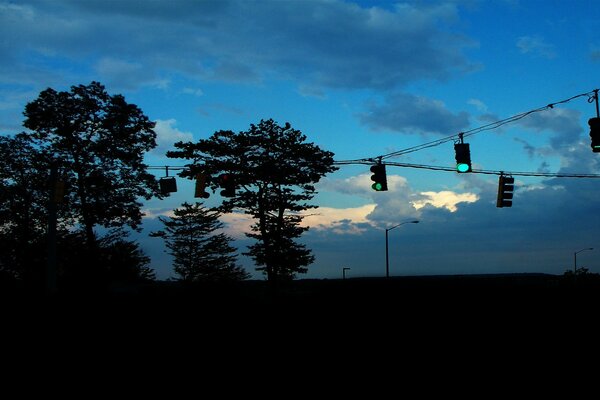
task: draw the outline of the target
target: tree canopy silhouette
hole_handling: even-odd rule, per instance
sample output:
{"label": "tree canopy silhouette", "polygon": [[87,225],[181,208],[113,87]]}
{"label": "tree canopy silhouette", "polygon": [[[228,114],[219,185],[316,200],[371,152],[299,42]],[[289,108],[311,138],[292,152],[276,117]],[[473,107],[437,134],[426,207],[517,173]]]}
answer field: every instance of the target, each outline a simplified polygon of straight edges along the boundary
{"label": "tree canopy silhouette", "polygon": [[164,230],[153,232],[149,236],[164,238],[168,251],[174,258],[174,270],[183,281],[206,281],[210,282],[223,281],[236,281],[248,278],[248,274],[235,264],[237,258],[235,254],[236,249],[230,245],[233,239],[224,233],[214,233],[224,225],[219,221],[220,212],[205,208],[200,203],[190,204],[186,202],[179,208],[174,210],[174,216],[169,218],[159,217],[164,226]]}
{"label": "tree canopy silhouette", "polygon": [[[122,230],[113,231],[109,236],[96,236],[94,226],[115,228],[130,227],[138,230],[142,215],[140,197],[160,196],[156,179],[147,172],[143,159],[144,153],[156,146],[153,124],[137,106],[127,103],[121,95],[110,96],[99,82],[93,82],[89,85],[72,86],[70,92],[58,92],[50,88],[41,92],[38,98],[26,105],[24,126],[30,130],[11,137],[0,136],[0,156],[4,162],[0,165],[0,269],[28,281],[43,281],[45,262],[58,263],[64,276],[75,268],[88,269],[85,275],[88,281],[98,274],[123,280],[126,276],[138,279],[152,279],[152,273],[146,266],[147,260],[136,243],[125,240],[127,234]],[[63,253],[58,259],[50,254],[50,250],[58,247]],[[64,190],[57,190],[59,182]],[[122,260],[116,262],[116,253]]]}
{"label": "tree canopy silhouette", "polygon": [[278,125],[273,119],[259,121],[257,125],[252,124],[249,130],[236,133],[223,130],[215,132],[210,138],[200,140],[196,143],[175,143],[176,150],[167,152],[167,157],[191,160],[187,170],[181,172],[181,176],[193,177],[200,172],[210,176],[208,185],[215,191],[220,185],[219,174],[226,173],[234,190],[233,196],[224,198],[220,210],[224,212],[241,211],[252,216],[256,220],[247,236],[257,240],[246,254],[251,256],[260,270],[264,272],[270,281],[294,278],[297,273],[305,273],[314,259],[309,249],[296,241],[308,228],[300,225],[303,218],[302,212],[318,206],[307,203],[316,193],[314,184],[326,174],[334,171],[332,152],[322,150],[314,144],[305,142],[307,137],[287,123],[283,126]]}
{"label": "tree canopy silhouette", "polygon": [[88,85],[72,86],[69,92],[58,92],[50,88],[41,92],[38,98],[26,105],[24,126],[32,131],[26,136],[35,148],[39,150],[45,157],[58,165],[62,179],[66,184],[65,206],[61,210],[61,217],[71,219],[82,226],[85,232],[88,246],[95,243],[94,226],[117,227],[127,225],[135,229],[139,227],[142,218],[140,198],[149,199],[160,194],[155,177],[147,172],[147,167],[143,162],[144,153],[156,147],[156,135],[153,129],[155,124],[135,105],[127,103],[122,95],[109,95],[101,83],[92,82]]}
{"label": "tree canopy silhouette", "polygon": [[14,137],[0,136],[0,158],[2,162],[0,166],[0,269],[22,279],[33,279],[33,275],[40,274],[33,266],[39,264],[43,255],[43,243],[46,232],[47,222],[47,214],[46,207],[48,198],[47,175],[49,164],[47,158],[41,157],[38,150],[32,146],[25,134],[19,134]]}

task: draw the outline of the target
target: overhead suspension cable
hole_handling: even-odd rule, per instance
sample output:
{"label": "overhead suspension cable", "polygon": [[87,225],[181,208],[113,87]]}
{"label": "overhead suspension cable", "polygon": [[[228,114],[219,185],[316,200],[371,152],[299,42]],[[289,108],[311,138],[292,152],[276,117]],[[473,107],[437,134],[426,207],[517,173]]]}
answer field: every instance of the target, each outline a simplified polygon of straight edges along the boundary
{"label": "overhead suspension cable", "polygon": [[[545,177],[568,178],[600,178],[600,174],[574,173],[561,173],[539,172],[529,172],[490,170],[476,169],[472,169],[470,173],[480,174],[495,175],[529,176],[534,177]],[[451,167],[430,165],[394,162],[386,162],[385,166],[392,166],[440,171],[456,172],[456,167]],[[356,165],[360,164],[365,165],[370,165],[374,161],[367,159],[362,160],[342,161],[333,162],[336,165]]]}
{"label": "overhead suspension cable", "polygon": [[531,114],[551,109],[558,105],[566,103],[580,97],[592,97],[597,91],[597,89],[588,92],[579,94],[566,99],[551,103],[547,105],[500,120],[490,123],[462,132],[429,142],[375,157],[377,159],[384,159],[406,154],[428,148],[437,146],[448,142],[457,140],[461,135],[464,137],[471,136],[484,131],[496,129],[502,126],[519,120]]}

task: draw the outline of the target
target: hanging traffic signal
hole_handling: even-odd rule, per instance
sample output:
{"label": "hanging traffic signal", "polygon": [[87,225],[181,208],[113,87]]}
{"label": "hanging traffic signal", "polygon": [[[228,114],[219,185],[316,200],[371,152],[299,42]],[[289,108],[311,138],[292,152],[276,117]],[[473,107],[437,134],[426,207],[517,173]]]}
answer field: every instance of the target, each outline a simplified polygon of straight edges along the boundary
{"label": "hanging traffic signal", "polygon": [[372,189],[376,191],[387,191],[388,189],[387,183],[386,168],[384,164],[379,163],[371,166],[370,170],[373,174],[370,179],[375,182],[372,185]]}
{"label": "hanging traffic signal", "polygon": [[456,166],[457,172],[461,173],[472,172],[469,144],[460,142],[462,143],[454,143],[455,152]]}
{"label": "hanging traffic signal", "polygon": [[172,192],[176,192],[177,190],[176,180],[175,177],[171,177],[165,176],[167,177],[161,177],[159,181],[159,186],[162,194],[165,195]]}
{"label": "hanging traffic signal", "polygon": [[589,118],[588,122],[590,129],[591,145],[593,152],[600,152],[600,117]]}
{"label": "hanging traffic signal", "polygon": [[223,174],[219,175],[219,186],[224,189],[220,192],[221,196],[226,197],[234,197],[235,195],[235,183],[233,175],[229,174],[225,173],[227,174]]}
{"label": "hanging traffic signal", "polygon": [[195,192],[194,197],[197,198],[209,198],[210,194],[206,192],[206,186],[208,179],[207,175],[204,173],[198,173],[195,178],[196,181],[195,186]]}
{"label": "hanging traffic signal", "polygon": [[498,192],[497,199],[497,207],[501,208],[504,207],[511,207],[512,203],[514,187],[514,178],[502,175],[500,175],[499,180]]}

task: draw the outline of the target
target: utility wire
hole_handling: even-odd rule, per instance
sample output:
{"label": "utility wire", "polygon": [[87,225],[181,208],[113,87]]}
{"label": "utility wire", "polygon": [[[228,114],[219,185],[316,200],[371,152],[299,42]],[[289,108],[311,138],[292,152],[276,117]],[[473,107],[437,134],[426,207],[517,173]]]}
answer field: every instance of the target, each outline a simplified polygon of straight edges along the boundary
{"label": "utility wire", "polygon": [[500,120],[478,127],[436,140],[383,155],[374,158],[379,160],[406,154],[428,148],[437,146],[447,142],[457,140],[460,136],[465,137],[471,136],[484,131],[496,129],[502,126],[519,120],[531,114],[551,109],[558,105],[566,103],[578,98],[586,96],[590,98],[596,93],[596,89],[588,92],[579,94],[566,99],[551,103],[547,105]]}
{"label": "utility wire", "polygon": [[[436,140],[383,155],[371,158],[363,158],[359,159],[334,161],[333,165],[369,165],[375,162],[382,163],[383,159],[406,154],[428,148],[437,146],[451,141],[455,141],[460,138],[471,136],[484,131],[496,129],[502,126],[522,119],[532,114],[554,108],[557,105],[567,103],[577,98],[587,96],[589,102],[595,99],[599,88],[591,91],[573,96],[566,99],[551,103],[547,105],[478,127]],[[600,178],[600,174],[566,173],[521,172],[515,172],[488,170],[480,170],[472,169],[470,173],[494,175],[503,175],[545,177],[570,178]],[[389,162],[384,165],[412,168],[442,171],[456,172],[456,167],[435,166],[431,165]],[[169,170],[184,170],[189,167],[181,166],[148,166],[147,169],[165,169],[167,176]]]}
{"label": "utility wire", "polygon": [[[463,175],[472,174],[503,175],[541,177],[572,178],[600,178],[600,174],[572,173],[529,172],[513,171],[487,170],[472,169],[472,171]],[[385,165],[401,167],[431,170],[452,172],[456,173],[456,167],[451,167],[408,163],[386,162]],[[371,165],[373,161],[368,159],[363,160],[349,161],[342,161],[334,162],[335,165],[356,165],[360,164],[365,165]]]}

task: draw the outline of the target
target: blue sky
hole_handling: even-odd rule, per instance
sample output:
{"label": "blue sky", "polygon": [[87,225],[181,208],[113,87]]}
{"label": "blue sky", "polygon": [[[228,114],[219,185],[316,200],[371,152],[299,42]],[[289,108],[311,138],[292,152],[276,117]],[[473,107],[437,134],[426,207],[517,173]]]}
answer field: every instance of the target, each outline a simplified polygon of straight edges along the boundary
{"label": "blue sky", "polygon": [[[334,153],[336,161],[375,157],[452,135],[600,88],[600,7],[596,0],[414,1],[165,1],[0,1],[0,133],[9,135],[22,130],[24,106],[46,88],[66,91],[72,85],[101,81],[112,94],[121,93],[156,122],[159,147],[147,156],[148,165],[179,165],[163,156],[175,141],[206,138],[219,129],[246,130],[251,123],[270,118],[303,131],[310,141]],[[305,278],[338,278],[347,266],[347,276],[383,276],[385,272],[385,228],[414,218],[421,221],[390,231],[390,275],[526,272],[561,273],[574,266],[574,251],[595,247],[578,255],[578,265],[600,273],[600,180],[517,176],[514,202],[511,208],[496,208],[497,176],[387,167],[389,192],[372,192],[368,165],[341,166],[318,184],[317,215],[305,219],[311,228],[302,239],[317,257]],[[502,127],[466,138],[475,169],[600,174],[600,154],[590,151],[587,120],[595,115],[595,107],[585,96]],[[194,198],[191,183],[179,179],[179,191],[166,200],[145,202],[144,232],[134,235],[149,255],[160,279],[173,276],[160,239],[146,237],[148,232],[161,227],[155,218]],[[446,166],[454,165],[454,150],[451,142],[387,161]],[[250,222],[241,214],[223,216],[241,252],[249,242],[242,235]],[[239,262],[258,278],[251,261],[242,257]],[[219,204],[217,193],[206,201],[207,206]]]}

